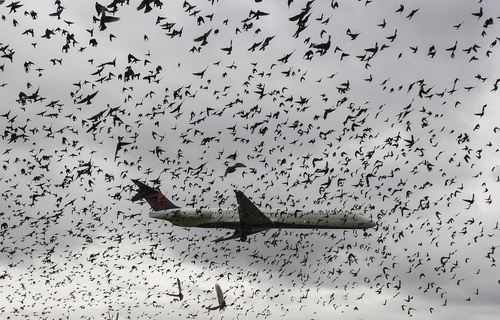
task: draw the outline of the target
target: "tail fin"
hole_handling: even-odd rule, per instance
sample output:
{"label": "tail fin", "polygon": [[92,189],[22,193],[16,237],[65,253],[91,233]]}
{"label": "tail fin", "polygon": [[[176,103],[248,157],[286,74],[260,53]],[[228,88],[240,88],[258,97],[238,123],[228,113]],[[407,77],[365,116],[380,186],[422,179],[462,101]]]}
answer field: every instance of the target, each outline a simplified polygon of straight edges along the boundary
{"label": "tail fin", "polygon": [[148,186],[142,182],[136,179],[131,179],[139,188],[138,192],[130,200],[134,202],[141,199],[145,199],[154,211],[158,211],[163,210],[180,208],[175,205],[163,194],[162,194],[160,190]]}

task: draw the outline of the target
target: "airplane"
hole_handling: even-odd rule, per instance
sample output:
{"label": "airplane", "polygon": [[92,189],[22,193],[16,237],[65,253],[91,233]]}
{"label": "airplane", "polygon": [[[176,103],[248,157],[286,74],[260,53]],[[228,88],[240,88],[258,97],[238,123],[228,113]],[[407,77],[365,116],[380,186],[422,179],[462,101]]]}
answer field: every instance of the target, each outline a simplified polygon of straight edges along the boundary
{"label": "airplane", "polygon": [[343,210],[331,209],[322,210],[298,209],[289,210],[283,209],[261,210],[239,190],[234,190],[238,206],[234,208],[203,208],[179,207],[174,204],[158,189],[151,187],[136,179],[131,179],[138,187],[137,193],[130,200],[134,202],[143,199],[153,208],[148,217],[170,221],[174,226],[209,228],[226,228],[235,230],[233,234],[212,241],[216,242],[239,238],[243,242],[247,241],[247,236],[256,233],[271,229],[281,228],[300,229],[365,229],[375,227],[376,223],[371,219],[362,215]]}

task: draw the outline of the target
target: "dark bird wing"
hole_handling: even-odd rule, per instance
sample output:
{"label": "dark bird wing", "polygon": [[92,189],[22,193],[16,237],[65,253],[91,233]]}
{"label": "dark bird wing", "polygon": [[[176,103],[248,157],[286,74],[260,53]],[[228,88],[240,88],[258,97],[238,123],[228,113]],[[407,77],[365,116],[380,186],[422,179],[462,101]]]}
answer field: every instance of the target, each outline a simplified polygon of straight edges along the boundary
{"label": "dark bird wing", "polygon": [[97,1],[95,4],[95,8],[98,15],[100,15],[104,13],[104,12],[108,12],[108,9],[104,6],[100,4]]}
{"label": "dark bird wing", "polygon": [[81,103],[91,104],[91,100],[96,96],[99,91],[97,91],[93,93],[84,98],[77,102],[77,104],[83,104]]}
{"label": "dark bird wing", "polygon": [[226,176],[231,173],[232,173],[237,169],[235,168],[245,167],[247,166],[241,163],[236,163],[232,166],[230,166],[226,168],[224,176]]}
{"label": "dark bird wing", "polygon": [[138,12],[139,11],[145,8],[145,11],[143,12],[147,13],[151,11],[152,9],[151,5],[149,4],[153,1],[151,0],[143,0],[139,5],[137,8]]}
{"label": "dark bird wing", "polygon": [[206,32],[206,33],[201,36],[198,37],[193,40],[196,42],[203,42],[200,45],[204,46],[205,45],[208,43],[207,40],[207,39],[210,34],[212,30],[211,28],[210,30]]}

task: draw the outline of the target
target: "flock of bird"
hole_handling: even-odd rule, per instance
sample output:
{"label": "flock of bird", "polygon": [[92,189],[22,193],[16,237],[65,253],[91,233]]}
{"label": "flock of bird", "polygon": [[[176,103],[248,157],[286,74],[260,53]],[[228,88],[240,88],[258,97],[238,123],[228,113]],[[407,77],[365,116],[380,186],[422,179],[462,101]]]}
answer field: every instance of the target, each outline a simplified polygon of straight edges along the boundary
{"label": "flock of bird", "polygon": [[[110,2],[0,1],[0,96],[1,153],[0,267],[0,318],[48,319],[163,318],[170,315],[185,318],[330,318],[334,314],[370,319],[375,312],[397,320],[404,316],[451,318],[472,312],[467,306],[489,305],[486,317],[500,312],[495,297],[500,281],[496,271],[496,249],[500,244],[495,195],[500,191],[497,94],[500,75],[495,74],[500,39],[497,3],[472,2],[459,8],[450,2],[437,9],[427,2],[403,3],[392,1],[204,1],[114,0]],[[178,206],[235,206],[232,189],[242,189],[259,207],[324,207],[356,210],[372,217],[379,225],[373,230],[304,231],[275,230],[253,236],[246,242],[211,243],[222,230],[187,230],[147,218],[148,206],[130,203],[135,177],[158,187]]]}

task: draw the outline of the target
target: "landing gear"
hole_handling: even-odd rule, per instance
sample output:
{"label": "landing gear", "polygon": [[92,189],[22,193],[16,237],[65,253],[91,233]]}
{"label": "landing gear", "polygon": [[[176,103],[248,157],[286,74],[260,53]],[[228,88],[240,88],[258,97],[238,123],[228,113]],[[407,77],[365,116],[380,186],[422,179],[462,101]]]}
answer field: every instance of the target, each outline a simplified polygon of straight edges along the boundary
{"label": "landing gear", "polygon": [[247,238],[247,235],[243,232],[240,237],[240,241],[242,242],[246,242]]}

